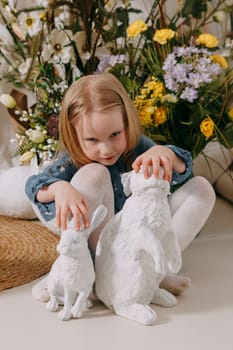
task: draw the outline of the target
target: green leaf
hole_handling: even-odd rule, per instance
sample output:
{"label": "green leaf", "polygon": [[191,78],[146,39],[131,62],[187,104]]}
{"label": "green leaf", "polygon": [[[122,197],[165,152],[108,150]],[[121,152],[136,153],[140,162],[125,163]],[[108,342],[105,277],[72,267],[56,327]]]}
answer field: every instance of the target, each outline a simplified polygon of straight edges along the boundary
{"label": "green leaf", "polygon": [[228,148],[233,148],[233,123],[231,123],[231,125],[224,130],[220,132],[218,132],[218,138],[221,144]]}

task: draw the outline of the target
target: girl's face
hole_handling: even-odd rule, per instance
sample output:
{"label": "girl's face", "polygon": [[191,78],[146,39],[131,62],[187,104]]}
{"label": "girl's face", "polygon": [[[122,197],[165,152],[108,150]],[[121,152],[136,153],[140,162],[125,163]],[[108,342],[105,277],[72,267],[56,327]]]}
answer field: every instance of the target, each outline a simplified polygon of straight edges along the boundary
{"label": "girl's face", "polygon": [[113,165],[125,151],[127,144],[125,129],[122,113],[120,108],[116,108],[103,112],[93,112],[92,114],[77,121],[74,125],[82,150],[87,157],[91,160],[107,166]]}

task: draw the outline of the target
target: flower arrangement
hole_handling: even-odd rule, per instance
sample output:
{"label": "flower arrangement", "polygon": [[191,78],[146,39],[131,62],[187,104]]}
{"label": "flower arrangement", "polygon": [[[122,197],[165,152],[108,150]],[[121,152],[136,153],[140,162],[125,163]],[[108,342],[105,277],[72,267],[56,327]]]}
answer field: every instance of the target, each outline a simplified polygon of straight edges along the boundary
{"label": "flower arrangement", "polygon": [[[233,105],[232,97],[233,87],[232,55],[224,55],[224,51],[216,37],[211,34],[201,32],[199,27],[184,34],[181,23],[178,31],[173,29],[175,23],[171,21],[166,28],[151,28],[140,23],[141,30],[133,30],[134,36],[140,36],[145,43],[141,52],[141,56],[143,63],[143,69],[148,71],[148,77],[134,98],[134,102],[139,114],[144,132],[158,143],[167,144],[174,144],[189,150],[194,158],[203,150],[209,141],[216,140],[229,149],[233,147],[233,121],[232,117]],[[228,48],[233,44],[232,40],[228,38]],[[136,23],[132,23],[130,29],[134,27]]]}
{"label": "flower arrangement", "polygon": [[56,124],[62,99],[66,90],[70,84],[84,75],[120,66],[124,67],[123,63],[126,59],[123,46],[124,38],[129,21],[129,14],[140,12],[133,8],[127,0],[116,1],[102,0],[98,1],[92,0],[71,0],[63,2],[54,0],[34,0],[30,6],[21,8],[20,0],[1,0],[0,5],[0,76],[1,86],[6,81],[12,83],[17,89],[24,88],[34,93],[36,102],[33,106],[22,109],[18,106],[20,101],[16,100],[17,108],[9,110],[10,114],[21,125],[16,135],[18,139],[18,152],[21,156],[20,161],[24,162],[29,160],[36,154],[39,161],[51,159],[58,146],[57,141],[58,137]]}
{"label": "flower arrangement", "polygon": [[[231,117],[231,96],[233,84],[233,78],[232,71],[228,69],[228,62],[223,56],[215,54],[207,49],[202,47],[203,39],[212,45],[217,43],[216,38],[209,34],[208,36],[201,34],[196,40],[196,46],[173,46],[170,51],[165,57],[161,67],[162,73],[156,76],[152,76],[149,81],[144,84],[142,89],[135,99],[135,105],[138,110],[145,133],[158,142],[175,144],[191,151],[194,158],[198,155],[209,141],[215,138],[229,149],[233,146],[233,121]],[[157,30],[155,40],[158,40],[161,30]],[[157,66],[157,71],[161,68]],[[172,39],[169,32],[169,38]]]}
{"label": "flower arrangement", "polygon": [[17,98],[15,107],[8,110],[21,126],[17,131],[18,145],[18,152],[21,156],[21,161],[29,160],[36,155],[39,161],[51,159],[58,146],[57,120],[62,99],[67,88],[74,81],[87,74],[110,71],[121,81],[133,99],[138,110],[144,131],[157,142],[176,144],[190,150],[195,158],[202,151],[206,143],[215,138],[228,147],[232,147],[232,117],[233,111],[230,99],[232,88],[232,41],[229,37],[221,53],[217,51],[222,47],[214,36],[202,32],[202,27],[212,21],[219,22],[221,12],[232,14],[232,5],[226,0],[216,0],[215,2],[199,1],[199,7],[194,0],[179,1],[177,11],[173,17],[168,17],[165,0],[156,0],[151,2],[151,7],[145,20],[138,19],[130,23],[130,15],[138,15],[142,12],[134,7],[129,0],[88,0],[71,0],[64,2],[53,0],[34,0],[32,5],[22,8],[18,0],[0,0],[0,80],[10,82],[17,88],[26,88],[35,94],[35,104],[29,107],[20,108]]}

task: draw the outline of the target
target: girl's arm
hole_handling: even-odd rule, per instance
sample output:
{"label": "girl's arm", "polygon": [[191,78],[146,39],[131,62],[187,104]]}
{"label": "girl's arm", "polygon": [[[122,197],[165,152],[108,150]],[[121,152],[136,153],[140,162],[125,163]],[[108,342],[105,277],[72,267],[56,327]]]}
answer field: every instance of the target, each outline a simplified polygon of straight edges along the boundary
{"label": "girl's arm", "polygon": [[43,218],[47,221],[52,220],[56,215],[57,226],[65,230],[67,226],[67,221],[73,214],[74,218],[74,224],[77,230],[80,228],[80,222],[83,221],[84,225],[88,226],[89,224],[87,216],[87,206],[84,198],[70,183],[70,181],[78,169],[71,161],[69,157],[67,155],[57,160],[43,170],[43,171],[36,175],[31,176],[27,181],[25,188],[26,193],[32,203],[37,206]]}

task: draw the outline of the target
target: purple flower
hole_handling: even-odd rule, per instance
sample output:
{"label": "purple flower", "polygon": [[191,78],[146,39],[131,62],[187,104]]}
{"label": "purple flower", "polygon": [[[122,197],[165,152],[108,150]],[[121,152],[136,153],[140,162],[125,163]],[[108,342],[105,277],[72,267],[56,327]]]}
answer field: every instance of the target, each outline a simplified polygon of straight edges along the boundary
{"label": "purple flower", "polygon": [[198,94],[197,90],[194,89],[190,87],[185,87],[185,88],[182,92],[180,96],[181,99],[186,100],[191,103],[195,101],[194,100],[198,98]]}
{"label": "purple flower", "polygon": [[99,63],[97,67],[96,73],[102,73],[106,71],[110,68],[116,66],[114,65],[122,63],[126,61],[126,55],[103,55],[101,58]]}
{"label": "purple flower", "polygon": [[211,83],[220,74],[222,69],[218,63],[214,63],[210,58],[208,50],[189,46],[191,47],[176,47],[171,54],[168,55],[163,65],[165,86],[172,92],[176,93],[176,97],[192,102],[198,98],[198,89],[206,84]]}

